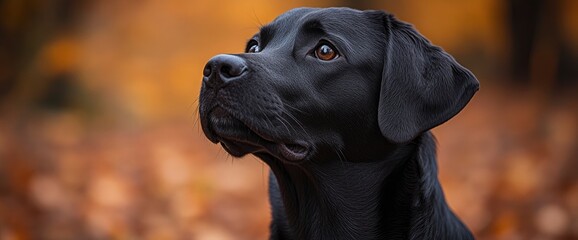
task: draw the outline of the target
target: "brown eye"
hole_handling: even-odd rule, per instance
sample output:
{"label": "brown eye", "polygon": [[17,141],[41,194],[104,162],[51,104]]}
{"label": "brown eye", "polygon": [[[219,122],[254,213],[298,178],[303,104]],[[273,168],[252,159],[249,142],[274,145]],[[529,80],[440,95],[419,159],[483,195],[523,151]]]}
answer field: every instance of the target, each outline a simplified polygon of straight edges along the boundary
{"label": "brown eye", "polygon": [[339,56],[335,50],[330,46],[327,44],[320,44],[315,51],[315,56],[319,59],[325,61],[329,61],[334,59],[338,57]]}

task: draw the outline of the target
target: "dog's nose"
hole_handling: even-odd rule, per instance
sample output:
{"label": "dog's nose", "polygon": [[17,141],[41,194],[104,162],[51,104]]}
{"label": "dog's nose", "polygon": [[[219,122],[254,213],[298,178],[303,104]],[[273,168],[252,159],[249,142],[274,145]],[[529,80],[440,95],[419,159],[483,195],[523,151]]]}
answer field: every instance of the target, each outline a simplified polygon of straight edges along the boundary
{"label": "dog's nose", "polygon": [[211,84],[222,84],[237,79],[243,75],[247,72],[248,68],[244,59],[240,57],[232,55],[220,54],[210,59],[206,65],[203,72],[204,78],[205,81]]}

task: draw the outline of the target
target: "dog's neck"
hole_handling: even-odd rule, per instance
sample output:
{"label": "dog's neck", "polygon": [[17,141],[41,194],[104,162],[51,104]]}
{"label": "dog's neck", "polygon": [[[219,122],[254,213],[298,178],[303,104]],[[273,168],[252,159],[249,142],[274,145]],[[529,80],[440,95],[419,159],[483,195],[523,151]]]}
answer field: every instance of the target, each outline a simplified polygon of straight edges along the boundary
{"label": "dog's neck", "polygon": [[[445,201],[437,176],[434,140],[430,133],[425,133],[412,144],[399,148],[382,161],[358,163],[339,161],[320,163],[313,163],[307,166],[286,165],[273,161],[266,161],[270,166],[275,176],[271,178],[271,203],[274,209],[273,215],[272,238],[280,234],[290,239],[440,239],[449,236],[453,237],[465,228],[449,209]],[[452,239],[468,239],[472,236],[458,236]],[[275,209],[285,209],[285,212],[276,212]],[[275,186],[279,188],[281,194],[274,190]]]}

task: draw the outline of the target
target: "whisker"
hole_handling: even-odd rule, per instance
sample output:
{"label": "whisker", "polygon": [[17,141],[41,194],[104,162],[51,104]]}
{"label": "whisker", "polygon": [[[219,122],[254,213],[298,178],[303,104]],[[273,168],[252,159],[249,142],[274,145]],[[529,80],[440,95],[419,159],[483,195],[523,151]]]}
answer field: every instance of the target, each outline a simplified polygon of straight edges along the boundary
{"label": "whisker", "polygon": [[342,164],[343,166],[346,162],[346,158],[345,155],[342,150],[343,149],[341,149],[336,146],[332,146],[333,149],[337,155],[338,158]]}
{"label": "whisker", "polygon": [[194,109],[191,114],[191,116],[193,119],[193,128],[196,128],[198,133],[200,129],[200,115],[199,117],[200,104],[198,104],[199,100],[198,98],[194,100],[189,107],[192,108],[194,107]]}
{"label": "whisker", "polygon": [[306,136],[309,137],[310,137],[309,133],[307,132],[302,124],[293,114],[288,111],[285,111],[284,109],[283,113],[290,117],[301,129]]}
{"label": "whisker", "polygon": [[266,111],[261,107],[263,106],[257,105],[259,109],[263,114],[264,117],[265,115],[265,120],[268,121],[264,123],[267,124],[267,122],[272,126],[266,126],[267,128],[274,129],[274,125],[272,121],[271,121],[269,117],[266,113]]}
{"label": "whisker", "polygon": [[345,154],[344,154],[342,149],[338,149],[339,155],[342,162],[344,164],[346,163],[346,159]]}
{"label": "whisker", "polygon": [[310,115],[309,113],[298,108],[290,105],[291,104],[285,103],[284,102],[284,106],[288,107],[303,114]]}
{"label": "whisker", "polygon": [[193,120],[193,128],[196,128],[197,132],[200,132],[201,127],[200,124],[200,115],[198,114],[198,110],[197,112],[193,113],[193,116],[191,117],[195,118]]}
{"label": "whisker", "polygon": [[215,155],[215,160],[221,159],[221,158],[220,154],[221,155],[223,150],[222,148],[218,148],[218,150],[216,154]]}
{"label": "whisker", "polygon": [[[288,123],[280,114],[276,113],[274,114],[278,117],[276,118],[280,120],[279,121],[286,129],[290,134],[291,130],[289,130],[289,127],[287,125]],[[293,131],[295,131],[294,128]]]}
{"label": "whisker", "polygon": [[263,27],[263,25],[256,13],[254,8],[252,8],[254,20],[256,20],[259,26],[259,28]]}

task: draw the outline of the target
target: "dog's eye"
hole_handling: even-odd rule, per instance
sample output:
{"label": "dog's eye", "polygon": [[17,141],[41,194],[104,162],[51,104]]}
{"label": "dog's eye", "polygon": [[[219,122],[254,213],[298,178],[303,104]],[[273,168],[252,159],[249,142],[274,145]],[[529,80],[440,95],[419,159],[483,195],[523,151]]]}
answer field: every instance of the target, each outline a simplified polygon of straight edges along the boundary
{"label": "dog's eye", "polygon": [[257,45],[253,45],[249,48],[248,52],[251,53],[256,53],[260,51],[259,46]]}
{"label": "dog's eye", "polygon": [[257,41],[251,40],[253,41],[249,42],[248,47],[247,45],[246,52],[249,53],[256,53],[260,51],[260,49],[259,45]]}
{"label": "dog's eye", "polygon": [[320,44],[315,50],[315,56],[319,59],[325,61],[329,61],[334,59],[338,57],[339,55],[333,48],[333,47],[328,44]]}

